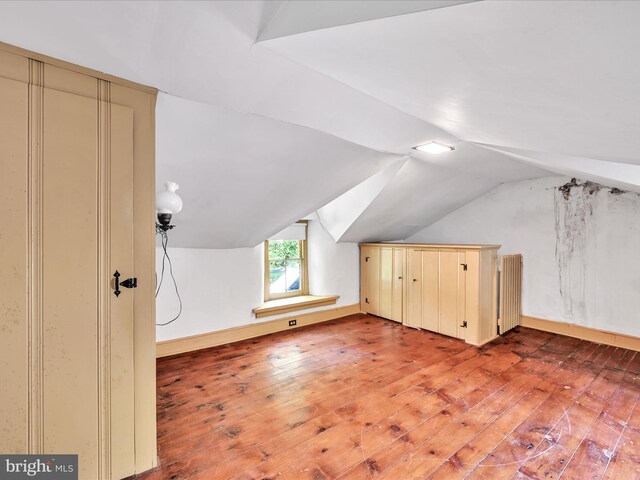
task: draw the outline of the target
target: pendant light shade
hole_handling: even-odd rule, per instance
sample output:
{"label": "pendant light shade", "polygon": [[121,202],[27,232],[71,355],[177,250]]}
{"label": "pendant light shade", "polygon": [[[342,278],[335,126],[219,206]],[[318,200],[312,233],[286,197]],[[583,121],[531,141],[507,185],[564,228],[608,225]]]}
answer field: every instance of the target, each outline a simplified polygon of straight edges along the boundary
{"label": "pendant light shade", "polygon": [[157,215],[156,232],[166,235],[166,232],[175,226],[170,225],[172,215],[178,213],[182,210],[183,204],[181,197],[176,192],[180,186],[176,183],[169,181],[165,182],[165,189],[157,193],[156,198],[156,211]]}
{"label": "pendant light shade", "polygon": [[180,188],[178,184],[170,181],[165,182],[165,189],[157,193],[156,200],[156,211],[160,214],[174,214],[178,213],[182,210],[183,204],[181,197],[175,191]]}

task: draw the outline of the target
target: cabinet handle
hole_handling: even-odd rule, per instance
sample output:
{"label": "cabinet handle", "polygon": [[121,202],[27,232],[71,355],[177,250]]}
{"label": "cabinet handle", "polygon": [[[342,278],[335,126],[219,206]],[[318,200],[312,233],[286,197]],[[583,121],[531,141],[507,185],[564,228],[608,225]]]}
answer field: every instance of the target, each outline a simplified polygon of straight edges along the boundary
{"label": "cabinet handle", "polygon": [[399,276],[398,279],[402,279],[402,276]]}

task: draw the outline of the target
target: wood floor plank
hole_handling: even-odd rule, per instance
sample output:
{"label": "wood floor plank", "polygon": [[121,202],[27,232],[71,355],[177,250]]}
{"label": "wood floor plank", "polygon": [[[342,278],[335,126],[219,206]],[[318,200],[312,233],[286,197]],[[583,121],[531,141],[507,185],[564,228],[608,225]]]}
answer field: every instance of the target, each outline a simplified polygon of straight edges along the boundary
{"label": "wood floor plank", "polygon": [[479,404],[446,426],[429,439],[382,474],[380,478],[392,479],[397,478],[425,478],[452,455],[466,444],[482,430],[498,418],[516,402],[544,380],[540,374],[527,373],[523,375],[519,375],[513,380]]}
{"label": "wood floor plank", "polygon": [[134,477],[141,480],[246,480],[399,479],[514,478],[518,479],[593,478],[638,478],[640,437],[640,356],[634,352],[519,326],[479,349],[456,339],[413,329],[371,316],[359,314],[334,321],[162,359],[157,362],[157,409],[160,468]]}
{"label": "wood floor plank", "polygon": [[[615,479],[640,478],[640,398],[634,406],[632,411],[627,421],[622,423],[623,429],[616,451],[610,462],[605,474],[605,479]],[[632,376],[633,386],[637,391],[638,382],[640,378]]]}
{"label": "wood floor plank", "polygon": [[449,457],[447,461],[431,474],[429,478],[436,479],[441,478],[454,479],[465,478],[472,470],[476,469],[478,465],[486,456],[487,452],[498,446],[502,441],[506,437],[526,419],[544,400],[544,396],[539,391],[535,390],[530,392],[517,402],[503,415],[480,433],[455,453]]}
{"label": "wood floor plank", "polygon": [[583,405],[593,409],[598,412],[602,411],[615,391],[619,383],[624,378],[624,372],[607,369],[603,369],[593,383],[590,389],[583,394],[578,400]]}
{"label": "wood floor plank", "polygon": [[[558,478],[564,470],[586,434],[591,428],[598,416],[596,412],[575,402],[568,411],[559,420],[554,427],[542,440],[527,459],[518,470],[520,477],[537,480],[552,480]],[[520,478],[517,474],[514,478]]]}
{"label": "wood floor plank", "polygon": [[561,474],[560,478],[568,480],[598,479],[603,476],[616,449],[622,433],[622,429],[615,429],[599,418],[598,418],[588,432],[575,453],[569,462],[567,467]]}
{"label": "wood floor plank", "polygon": [[636,479],[640,478],[640,432],[629,429],[625,429],[621,437],[615,454],[611,461],[604,477],[607,480],[617,480]]}
{"label": "wood floor plank", "polygon": [[636,352],[631,350],[624,350],[623,348],[623,354],[619,362],[618,363],[615,368],[621,370],[626,371],[628,365],[630,364],[634,357]]}
{"label": "wood floor plank", "polygon": [[636,352],[633,358],[627,366],[625,370],[630,373],[639,373],[640,371],[640,352]]}

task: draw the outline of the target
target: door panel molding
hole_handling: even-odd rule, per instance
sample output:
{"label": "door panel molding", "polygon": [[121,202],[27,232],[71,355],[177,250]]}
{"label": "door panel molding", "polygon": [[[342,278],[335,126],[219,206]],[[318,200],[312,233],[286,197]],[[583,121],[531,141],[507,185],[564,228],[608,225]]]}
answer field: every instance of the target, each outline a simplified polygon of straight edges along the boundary
{"label": "door panel molding", "polygon": [[102,478],[111,478],[111,434],[110,430],[111,420],[111,328],[110,324],[111,316],[110,286],[111,280],[110,270],[111,266],[111,181],[110,177],[111,169],[111,123],[110,86],[109,82],[98,79],[98,96],[97,100],[98,124],[97,134],[98,138],[97,166],[98,172],[98,275],[97,294],[99,307],[98,312],[98,407],[99,411],[98,434],[98,471]]}
{"label": "door panel molding", "polygon": [[43,324],[42,286],[43,216],[43,179],[44,93],[44,63],[29,58],[28,101],[28,211],[29,245],[28,262],[29,308],[27,321],[28,329],[28,348],[29,380],[28,406],[29,416],[28,435],[29,452],[34,453],[44,453],[44,421]]}

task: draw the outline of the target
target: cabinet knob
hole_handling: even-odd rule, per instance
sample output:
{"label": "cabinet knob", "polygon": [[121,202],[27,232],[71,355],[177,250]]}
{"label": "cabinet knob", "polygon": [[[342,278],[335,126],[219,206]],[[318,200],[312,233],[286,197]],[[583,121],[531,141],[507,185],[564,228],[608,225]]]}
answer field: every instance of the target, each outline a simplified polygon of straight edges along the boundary
{"label": "cabinet knob", "polygon": [[414,277],[413,282],[417,282],[417,278],[416,280]]}
{"label": "cabinet knob", "polygon": [[402,279],[402,276],[399,276],[398,279]]}

